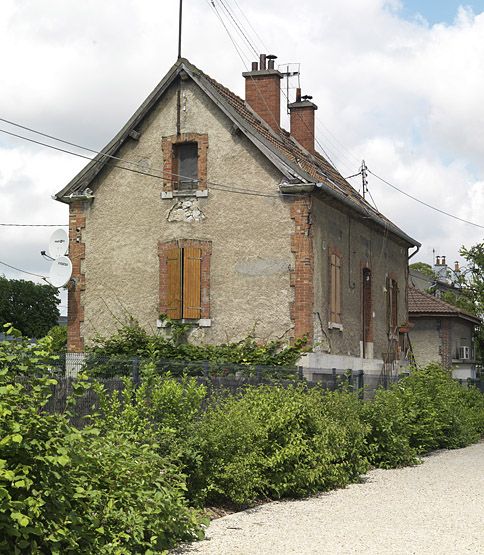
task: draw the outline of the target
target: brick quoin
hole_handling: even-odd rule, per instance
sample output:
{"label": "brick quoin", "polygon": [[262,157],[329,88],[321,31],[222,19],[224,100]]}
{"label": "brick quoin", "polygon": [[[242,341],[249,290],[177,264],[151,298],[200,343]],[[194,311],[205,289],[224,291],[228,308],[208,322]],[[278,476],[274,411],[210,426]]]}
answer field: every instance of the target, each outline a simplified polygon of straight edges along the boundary
{"label": "brick quoin", "polygon": [[174,248],[195,247],[201,249],[201,307],[200,318],[205,319],[210,318],[210,261],[212,250],[212,245],[211,241],[190,239],[181,239],[158,243],[159,269],[159,309],[161,314],[166,314],[168,307],[168,279],[167,254],[169,250]]}
{"label": "brick quoin", "polygon": [[73,201],[69,207],[69,257],[72,263],[73,270],[72,275],[75,281],[75,285],[71,283],[68,289],[68,310],[67,333],[67,348],[68,352],[83,352],[84,348],[84,340],[81,334],[81,326],[84,321],[84,308],[82,305],[81,293],[85,290],[86,285],[85,276],[82,272],[82,262],[85,258],[85,245],[82,241],[82,231],[85,227],[86,223],[85,208],[85,201]]}
{"label": "brick quoin", "polygon": [[294,231],[291,236],[291,250],[294,255],[294,268],[291,272],[290,279],[290,284],[294,289],[294,300],[291,306],[290,315],[294,324],[293,339],[297,339],[306,336],[311,344],[313,337],[314,288],[313,284],[314,272],[314,259],[312,233],[310,221],[311,205],[311,198],[309,197],[300,198],[292,201],[291,210],[291,217],[294,221]]}

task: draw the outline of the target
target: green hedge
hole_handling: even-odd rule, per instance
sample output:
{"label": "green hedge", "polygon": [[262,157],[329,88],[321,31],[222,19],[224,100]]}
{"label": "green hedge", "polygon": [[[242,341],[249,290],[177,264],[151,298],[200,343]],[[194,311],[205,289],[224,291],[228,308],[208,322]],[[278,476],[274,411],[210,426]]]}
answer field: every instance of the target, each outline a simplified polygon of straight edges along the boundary
{"label": "green hedge", "polygon": [[434,365],[415,371],[387,391],[379,390],[373,400],[365,402],[345,388],[333,393],[303,385],[247,387],[237,395],[226,392],[211,395],[192,378],[177,379],[159,376],[148,366],[138,388],[127,378],[123,392],[107,393],[101,384],[90,385],[84,378],[77,381],[75,396],[94,386],[100,401],[98,410],[81,431],[69,424],[69,414],[53,415],[43,411],[56,381],[48,377],[51,339],[33,346],[0,344],[0,553],[157,553],[184,540],[202,537],[204,520],[194,507],[227,502],[242,507],[264,498],[299,497],[357,482],[370,466],[386,468],[418,463],[420,454],[439,448],[458,448],[479,440],[484,430],[484,396],[473,388],[463,388],[443,369]]}

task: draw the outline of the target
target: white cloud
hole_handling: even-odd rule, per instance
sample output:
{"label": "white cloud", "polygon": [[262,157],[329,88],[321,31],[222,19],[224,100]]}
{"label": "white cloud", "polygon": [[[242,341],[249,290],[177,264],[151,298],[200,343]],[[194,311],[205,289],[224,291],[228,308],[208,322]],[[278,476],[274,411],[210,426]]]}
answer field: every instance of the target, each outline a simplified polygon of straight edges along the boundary
{"label": "white cloud", "polygon": [[[423,200],[466,219],[484,224],[484,107],[484,16],[461,7],[453,24],[429,26],[424,20],[407,21],[399,16],[402,2],[381,0],[310,0],[303,5],[285,0],[237,0],[242,9],[279,62],[300,61],[303,92],[312,94],[318,106],[318,138],[345,176],[356,172],[363,157],[374,172]],[[93,148],[102,147],[123,124],[175,61],[177,48],[177,2],[118,0],[76,2],[72,0],[3,0],[0,24],[0,50],[9,54],[2,59],[2,86],[0,90],[1,116]],[[80,169],[81,161],[0,136],[0,221],[65,221],[66,208],[49,199]],[[461,244],[471,245],[484,237],[482,231],[426,209],[370,177],[370,187],[379,208],[411,235],[423,243],[421,258],[430,259],[432,248],[454,259]],[[185,1],[183,52],[192,62],[243,96],[242,63],[207,1]],[[37,253],[49,232],[2,229],[2,257],[26,269],[42,269]],[[227,0],[238,16],[235,2]],[[248,59],[256,57],[246,48]]]}

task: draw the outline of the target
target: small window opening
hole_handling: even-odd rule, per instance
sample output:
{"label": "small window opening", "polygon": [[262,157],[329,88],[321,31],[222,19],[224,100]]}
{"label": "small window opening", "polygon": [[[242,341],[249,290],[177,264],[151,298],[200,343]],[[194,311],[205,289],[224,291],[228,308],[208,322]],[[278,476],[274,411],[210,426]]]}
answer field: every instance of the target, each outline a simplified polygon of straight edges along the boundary
{"label": "small window opening", "polygon": [[178,191],[191,191],[197,189],[198,185],[198,144],[194,142],[187,142],[174,145],[177,164],[177,175],[175,178]]}

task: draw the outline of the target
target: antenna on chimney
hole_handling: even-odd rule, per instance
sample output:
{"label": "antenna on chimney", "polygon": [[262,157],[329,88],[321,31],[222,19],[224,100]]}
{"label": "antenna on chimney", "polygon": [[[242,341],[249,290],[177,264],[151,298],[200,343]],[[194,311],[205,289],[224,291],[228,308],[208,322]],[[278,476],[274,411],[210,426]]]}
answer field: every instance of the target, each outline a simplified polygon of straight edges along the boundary
{"label": "antenna on chimney", "polygon": [[[278,65],[278,69],[286,81],[286,94],[287,114],[290,114],[289,106],[290,102],[289,97],[289,90],[295,88],[300,90],[300,63],[285,63]],[[297,87],[290,87],[290,79],[297,76]],[[300,97],[299,100],[296,96],[296,102],[300,101]]]}

